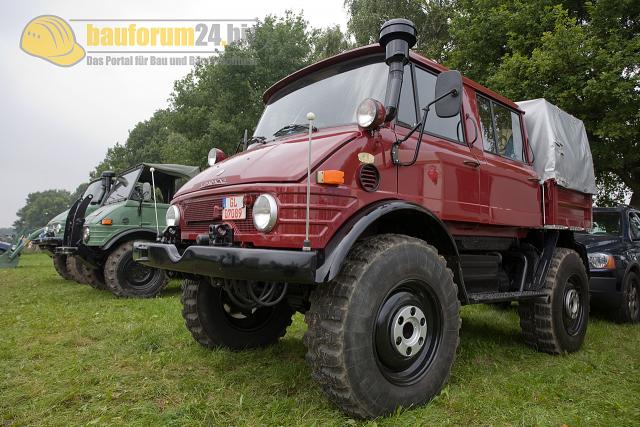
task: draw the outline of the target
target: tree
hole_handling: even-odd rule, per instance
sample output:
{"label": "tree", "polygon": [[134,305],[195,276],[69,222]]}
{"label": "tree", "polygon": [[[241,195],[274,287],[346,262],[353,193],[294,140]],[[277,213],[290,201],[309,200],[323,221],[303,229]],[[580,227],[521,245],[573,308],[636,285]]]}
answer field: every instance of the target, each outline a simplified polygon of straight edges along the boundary
{"label": "tree", "polygon": [[69,207],[71,200],[71,194],[65,190],[47,190],[40,192],[35,192],[28,194],[25,205],[17,213],[18,219],[14,222],[13,226],[20,234],[28,232],[43,226],[54,216],[65,210]]}
{"label": "tree", "polygon": [[415,24],[419,37],[416,49],[429,58],[440,62],[444,61],[451,42],[449,31],[450,22],[456,7],[456,0],[424,0],[420,1],[412,0],[346,0],[345,4],[350,16],[348,24],[348,29],[355,37],[357,45],[364,45],[378,42],[379,31],[382,24],[389,19],[398,18],[409,19]]}

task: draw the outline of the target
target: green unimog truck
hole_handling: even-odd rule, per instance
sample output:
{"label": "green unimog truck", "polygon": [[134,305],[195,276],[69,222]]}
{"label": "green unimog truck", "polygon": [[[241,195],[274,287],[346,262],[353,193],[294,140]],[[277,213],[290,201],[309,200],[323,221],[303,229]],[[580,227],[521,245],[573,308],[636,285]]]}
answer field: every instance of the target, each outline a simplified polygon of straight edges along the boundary
{"label": "green unimog truck", "polygon": [[163,270],[147,267],[132,261],[133,240],[155,241],[159,232],[163,231],[166,226],[165,217],[171,199],[180,186],[200,172],[198,167],[172,164],[158,164],[144,163],[127,170],[115,178],[110,190],[99,207],[86,215],[86,211],[94,198],[90,195],[76,202],[71,208],[66,220],[63,242],[56,250],[56,255],[67,257],[67,264],[75,275],[82,276],[85,281],[94,287],[111,291],[115,295],[121,297],[151,297],[157,295],[167,284],[169,278]]}
{"label": "green unimog truck", "polygon": [[[83,274],[77,274],[79,267],[75,265],[75,259],[69,258],[65,255],[60,254],[56,254],[56,248],[62,244],[64,235],[66,221],[70,210],[66,210],[51,219],[37,238],[31,242],[52,257],[54,267],[58,274],[65,279],[70,280],[74,280],[81,283],[86,283]],[[86,214],[91,213],[100,206],[110,191],[115,173],[108,171],[102,173],[100,178],[90,182],[79,201],[91,196],[90,202],[87,206],[86,210]]]}

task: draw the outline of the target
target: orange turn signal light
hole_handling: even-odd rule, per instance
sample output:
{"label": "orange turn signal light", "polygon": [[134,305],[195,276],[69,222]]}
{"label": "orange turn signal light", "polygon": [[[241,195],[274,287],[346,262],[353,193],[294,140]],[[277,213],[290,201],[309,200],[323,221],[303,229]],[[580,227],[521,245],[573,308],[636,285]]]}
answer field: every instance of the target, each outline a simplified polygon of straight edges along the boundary
{"label": "orange turn signal light", "polygon": [[112,225],[113,223],[112,219],[110,218],[105,218],[101,220],[101,224],[104,225]]}
{"label": "orange turn signal light", "polygon": [[317,171],[317,183],[322,184],[337,185],[344,184],[344,172],[339,170],[326,170],[322,171]]}

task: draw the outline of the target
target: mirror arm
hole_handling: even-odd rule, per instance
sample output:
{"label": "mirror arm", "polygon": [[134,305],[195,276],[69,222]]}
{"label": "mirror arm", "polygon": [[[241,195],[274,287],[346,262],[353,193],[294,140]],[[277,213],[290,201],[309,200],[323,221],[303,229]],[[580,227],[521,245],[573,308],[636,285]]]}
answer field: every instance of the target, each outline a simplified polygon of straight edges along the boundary
{"label": "mirror arm", "polygon": [[[421,121],[403,138],[394,142],[391,150],[392,162],[394,165],[401,166],[412,166],[417,160],[425,127],[430,107],[437,102],[449,95],[456,96],[458,95],[458,91],[454,89],[435,99],[423,107],[424,113]],[[408,140],[411,136],[420,127],[420,132],[418,138],[414,155],[412,160],[408,162],[400,162],[398,158],[398,149],[399,145]]]}

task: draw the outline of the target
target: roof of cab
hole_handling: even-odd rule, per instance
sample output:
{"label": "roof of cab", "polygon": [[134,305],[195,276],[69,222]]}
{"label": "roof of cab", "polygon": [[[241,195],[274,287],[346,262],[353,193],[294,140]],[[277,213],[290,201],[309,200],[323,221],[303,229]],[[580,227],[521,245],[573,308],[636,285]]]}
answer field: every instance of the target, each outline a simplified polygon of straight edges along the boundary
{"label": "roof of cab", "polygon": [[[384,48],[378,44],[373,44],[356,48],[330,57],[303,68],[283,78],[275,83],[264,92],[262,101],[266,104],[275,93],[289,84],[301,78],[326,67],[348,60],[374,54],[384,54]],[[463,76],[463,83],[477,91],[504,104],[517,111],[522,112],[522,111],[515,102],[468,78]],[[437,72],[447,71],[449,69],[442,65],[413,51],[410,51],[410,58],[416,63]]]}

